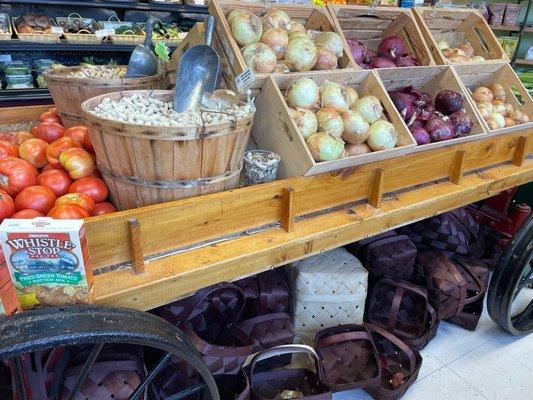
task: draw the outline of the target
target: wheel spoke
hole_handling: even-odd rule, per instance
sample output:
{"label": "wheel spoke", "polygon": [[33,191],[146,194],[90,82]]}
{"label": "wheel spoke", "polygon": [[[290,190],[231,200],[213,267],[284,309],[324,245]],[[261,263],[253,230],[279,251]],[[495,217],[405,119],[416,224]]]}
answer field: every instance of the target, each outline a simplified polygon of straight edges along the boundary
{"label": "wheel spoke", "polygon": [[182,391],[167,398],[166,400],[179,400],[184,398],[197,392],[198,392],[206,387],[205,383],[201,383],[193,386]]}
{"label": "wheel spoke", "polygon": [[94,346],[88,358],[83,366],[77,379],[66,400],[72,400],[78,391],[85,380],[104,345],[103,343],[98,343],[94,345]]}
{"label": "wheel spoke", "polygon": [[18,395],[18,400],[28,400],[25,383],[24,382],[24,377],[22,369],[22,364],[21,357],[14,357],[11,361],[12,366],[14,370],[14,374],[16,390]]}
{"label": "wheel spoke", "polygon": [[128,399],[129,400],[135,400],[146,388],[150,383],[156,376],[166,363],[172,356],[169,352],[158,361],[158,362],[152,370],[148,373]]}

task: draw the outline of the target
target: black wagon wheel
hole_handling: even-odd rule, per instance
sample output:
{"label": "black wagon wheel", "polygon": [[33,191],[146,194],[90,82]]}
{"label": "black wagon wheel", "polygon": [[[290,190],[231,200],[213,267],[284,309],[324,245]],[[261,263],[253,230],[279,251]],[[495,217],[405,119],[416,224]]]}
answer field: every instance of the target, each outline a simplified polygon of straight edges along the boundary
{"label": "black wagon wheel", "polygon": [[487,297],[488,310],[492,319],[505,329],[514,335],[525,334],[533,331],[533,214],[531,214],[512,239],[508,247],[496,266],[491,280]]}
{"label": "black wagon wheel", "polygon": [[[103,349],[111,347],[116,350],[119,346],[141,350],[151,361],[143,365],[143,373],[136,382],[136,386],[129,388],[127,400],[163,399],[172,400],[185,399],[220,400],[216,384],[207,367],[188,338],[177,328],[159,317],[143,312],[121,308],[90,306],[70,306],[66,307],[48,307],[23,313],[0,319],[0,365],[9,365],[11,382],[0,389],[0,399],[5,400],[11,399],[14,392],[17,400],[42,400],[28,392],[28,373],[23,368],[23,364],[30,356],[33,370],[39,370],[36,366],[36,354],[50,354],[51,349],[69,349],[69,355],[82,356],[82,362],[76,368],[70,382],[69,393],[62,395],[62,399],[105,400],[100,397],[96,398],[79,392],[96,363],[105,355]],[[197,377],[194,382],[162,396],[156,392],[153,382],[163,370],[176,361],[186,363],[195,369]],[[46,399],[56,399],[59,395],[57,388],[60,382],[47,382],[45,391]],[[55,392],[50,393],[50,386],[55,387]],[[111,395],[111,399],[118,399],[115,395]]]}

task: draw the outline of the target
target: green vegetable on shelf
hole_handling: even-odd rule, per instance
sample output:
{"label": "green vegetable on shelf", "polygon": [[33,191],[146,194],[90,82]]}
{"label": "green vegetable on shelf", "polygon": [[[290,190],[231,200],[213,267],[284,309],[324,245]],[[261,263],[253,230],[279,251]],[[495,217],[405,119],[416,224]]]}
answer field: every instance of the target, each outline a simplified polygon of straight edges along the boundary
{"label": "green vegetable on shelf", "polygon": [[156,42],[154,51],[157,56],[163,61],[166,62],[170,61],[170,56],[169,58],[170,53],[169,49],[165,42],[159,41],[157,42]]}

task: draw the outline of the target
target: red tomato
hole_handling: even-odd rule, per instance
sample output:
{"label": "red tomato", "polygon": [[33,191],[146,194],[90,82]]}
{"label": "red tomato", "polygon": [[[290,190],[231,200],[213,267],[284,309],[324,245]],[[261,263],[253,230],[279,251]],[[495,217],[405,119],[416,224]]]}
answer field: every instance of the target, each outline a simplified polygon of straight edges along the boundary
{"label": "red tomato", "polygon": [[13,157],[18,157],[19,153],[18,149],[16,145],[10,142],[2,140],[0,140],[0,159],[2,159],[10,156]]}
{"label": "red tomato", "polygon": [[89,134],[88,129],[88,127],[84,125],[77,125],[79,126],[74,126],[66,129],[64,133],[64,136],[72,139],[79,143],[79,144],[83,145],[86,140],[86,138]]}
{"label": "red tomato", "polygon": [[32,209],[27,209],[19,211],[11,216],[12,219],[31,219],[39,217],[43,217],[46,216],[37,211]]}
{"label": "red tomato", "polygon": [[46,164],[42,169],[41,172],[45,172],[45,171],[57,169],[60,170],[64,170],[60,167],[57,168],[55,167],[50,164]]}
{"label": "red tomato", "polygon": [[34,138],[34,136],[28,132],[17,132],[14,136],[12,141],[15,145],[20,146],[23,142],[28,140]]}
{"label": "red tomato", "polygon": [[65,129],[62,125],[56,122],[42,122],[38,124],[38,125],[31,129],[30,133],[34,136],[47,142],[47,143],[51,143],[58,139],[62,137]]}
{"label": "red tomato", "polygon": [[95,169],[95,163],[91,155],[86,150],[79,148],[70,148],[60,153],[59,160],[61,165],[69,174],[74,180],[93,175]]}
{"label": "red tomato", "polygon": [[50,111],[46,111],[41,114],[39,119],[40,119],[41,122],[56,122],[60,124],[61,124],[61,120],[59,116],[59,115]]}
{"label": "red tomato", "polygon": [[65,204],[75,204],[83,208],[90,214],[94,211],[95,204],[94,200],[90,197],[84,194],[78,193],[70,193],[60,197],[55,201],[55,205],[57,206]]}
{"label": "red tomato", "polygon": [[94,209],[91,215],[94,216],[104,215],[106,214],[113,213],[117,211],[116,209],[111,203],[107,202],[101,202],[96,204]]}
{"label": "red tomato", "polygon": [[64,151],[70,148],[82,148],[81,144],[68,137],[62,137],[55,141],[50,144],[47,150],[46,156],[48,161],[52,166],[56,168],[61,167],[61,164],[59,162],[59,155]]}
{"label": "red tomato", "polygon": [[48,143],[40,139],[32,138],[22,143],[19,147],[19,154],[20,158],[28,162],[37,168],[41,168],[47,164],[47,160],[46,156],[47,148],[49,147]]}
{"label": "red tomato", "polygon": [[35,186],[31,186],[24,189],[15,197],[15,206],[18,211],[26,209],[32,209],[38,211],[43,214],[47,214],[55,205],[56,197],[53,191],[46,187],[37,185]]}
{"label": "red tomato", "polygon": [[99,169],[97,168],[96,168],[92,176],[97,178],[102,179],[102,175]]}
{"label": "red tomato", "polygon": [[15,207],[14,202],[11,196],[6,192],[2,190],[0,190],[0,221],[4,220],[3,219],[11,217],[15,212]]}
{"label": "red tomato", "polygon": [[42,173],[38,176],[37,180],[37,184],[43,186],[47,187],[53,191],[57,197],[63,196],[68,193],[69,186],[72,184],[72,180],[66,171],[58,169],[51,169],[44,171],[44,168]]}
{"label": "red tomato", "polygon": [[38,172],[36,168],[28,162],[18,158],[8,157],[0,160],[0,189],[4,190],[12,196],[16,195],[24,188],[35,185]]}
{"label": "red tomato", "polygon": [[108,188],[105,182],[98,178],[90,176],[92,177],[85,177],[75,181],[71,185],[68,190],[69,193],[82,193],[90,197],[97,203],[103,202],[107,198],[109,193]]}
{"label": "red tomato", "polygon": [[91,153],[94,153],[94,149],[93,144],[91,139],[90,134],[87,134],[83,143],[82,143],[85,149]]}
{"label": "red tomato", "polygon": [[48,213],[48,217],[56,219],[81,219],[86,218],[90,216],[88,212],[84,208],[72,203],[68,203],[70,204],[65,204],[56,206]]}

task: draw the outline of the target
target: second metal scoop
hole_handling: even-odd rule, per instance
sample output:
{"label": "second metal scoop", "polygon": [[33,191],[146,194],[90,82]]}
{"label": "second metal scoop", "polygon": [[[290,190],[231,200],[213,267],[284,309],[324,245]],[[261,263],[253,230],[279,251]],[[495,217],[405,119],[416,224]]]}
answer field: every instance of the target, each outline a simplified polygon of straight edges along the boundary
{"label": "second metal scoop", "polygon": [[156,21],[152,18],[148,18],[146,26],[146,36],[144,44],[137,45],[131,55],[128,65],[127,72],[125,76],[127,78],[132,78],[146,76],[151,76],[156,74],[158,65],[157,57],[152,50],[152,37],[153,27]]}
{"label": "second metal scoop", "polygon": [[205,45],[199,45],[189,48],[182,57],[179,65],[175,88],[174,99],[174,110],[177,112],[184,112],[194,108],[200,104],[202,97],[205,92],[212,92],[217,89],[220,72],[220,61],[218,55],[214,49],[210,46],[214,29],[215,21],[214,16],[209,16],[207,20],[205,38]]}

